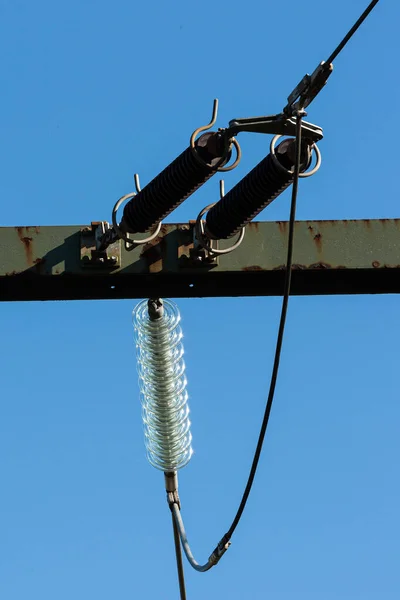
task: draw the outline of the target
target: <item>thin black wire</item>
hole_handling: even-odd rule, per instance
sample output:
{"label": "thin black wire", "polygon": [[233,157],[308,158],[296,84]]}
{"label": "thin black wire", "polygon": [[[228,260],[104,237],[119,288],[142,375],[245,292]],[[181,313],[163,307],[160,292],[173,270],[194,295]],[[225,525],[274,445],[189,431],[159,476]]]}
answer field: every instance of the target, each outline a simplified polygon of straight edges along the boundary
{"label": "thin black wire", "polygon": [[[291,286],[295,220],[301,159],[301,126],[304,110],[300,109],[297,113],[296,128],[295,162],[289,222],[288,243],[284,288],[281,312],[273,366],[267,402],[255,452],[246,486],[237,512],[228,531],[223,537],[214,552],[219,556],[215,564],[226,550],[227,545],[239,523],[249,497],[256,473],[268,424],[273,403],[279,368],[284,333],[289,299]],[[327,66],[335,59],[375,6],[379,0],[373,0],[327,60]],[[182,596],[182,588],[185,595],[184,586],[182,556],[179,541],[179,531],[173,516],[174,534],[181,594],[181,599],[185,600],[186,596]]]}
{"label": "thin black wire", "polygon": [[256,448],[249,476],[238,510],[228,531],[222,539],[229,540],[233,534],[239,522],[247,502],[255,476],[260,457],[272,407],[277,380],[288,305],[291,285],[295,221],[297,199],[301,158],[301,131],[302,113],[297,115],[296,130],[295,161],[289,224],[287,256],[283,297],[280,320],[273,366],[267,402]]}
{"label": "thin black wire", "polygon": [[[305,111],[298,111],[296,122],[295,159],[289,225],[288,244],[283,299],[273,367],[268,398],[259,437],[247,483],[238,510],[230,528],[221,541],[214,552],[218,552],[230,539],[240,520],[249,496],[256,472],[270,416],[278,374],[285,325],[291,284],[295,221],[297,199],[301,159],[302,117]],[[175,520],[175,513],[173,512],[174,535],[179,577],[183,579],[183,571],[181,550],[179,544],[179,539],[182,535]],[[208,560],[204,568],[196,570],[207,571],[216,563]],[[193,564],[185,550],[187,556],[191,565]],[[180,578],[180,586],[182,595],[182,587]]]}
{"label": "thin black wire", "polygon": [[375,7],[379,0],[373,0],[366,9],[347,34],[326,61],[327,65],[331,64],[342,50],[347,43],[370,13],[374,7]]}
{"label": "thin black wire", "polygon": [[[274,360],[268,396],[267,402],[256,448],[247,483],[237,512],[228,531],[221,541],[230,540],[239,522],[247,502],[254,480],[260,457],[273,402],[279,368],[284,331],[291,285],[294,232],[295,219],[299,177],[301,156],[301,128],[302,114],[298,114],[297,118],[296,137],[296,160],[295,164],[289,224],[288,245],[284,289],[281,313]],[[373,0],[327,60],[325,64],[330,64],[338,55],[347,43],[378,2],[380,0]]]}
{"label": "thin black wire", "polygon": [[186,593],[184,573],[184,569],[183,564],[181,547],[179,534],[177,526],[173,514],[172,517],[173,529],[175,548],[176,559],[178,576],[180,595],[180,600],[186,600]]}

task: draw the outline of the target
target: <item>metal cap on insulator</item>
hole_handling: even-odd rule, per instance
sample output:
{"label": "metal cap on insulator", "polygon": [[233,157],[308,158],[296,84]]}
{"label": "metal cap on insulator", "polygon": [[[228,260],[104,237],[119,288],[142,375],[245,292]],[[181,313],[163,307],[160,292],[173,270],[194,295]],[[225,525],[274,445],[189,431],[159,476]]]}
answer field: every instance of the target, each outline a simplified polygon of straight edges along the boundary
{"label": "metal cap on insulator", "polygon": [[[295,139],[290,138],[281,142],[275,150],[274,155],[270,154],[265,158],[207,212],[205,227],[205,235],[210,239],[227,239],[235,235],[238,231],[249,223],[293,182],[293,170],[295,162],[295,155],[296,143]],[[309,167],[311,160],[311,149],[312,143],[304,139],[301,149],[301,167],[299,171],[303,172]]]}
{"label": "metal cap on insulator", "polygon": [[148,302],[148,311],[149,319],[152,321],[158,320],[158,319],[162,318],[164,310],[162,300],[159,298],[151,298]]}
{"label": "metal cap on insulator", "polygon": [[231,156],[231,142],[227,146],[226,138],[218,132],[207,132],[200,136],[194,143],[194,148],[190,146],[125,205],[120,227],[125,233],[136,233],[145,232],[161,221],[211,177],[217,170],[228,162]]}
{"label": "metal cap on insulator", "polygon": [[[294,169],[296,158],[296,140],[292,138],[289,138],[282,141],[276,148],[275,153],[277,159],[284,168],[290,171]],[[304,139],[301,146],[300,168],[302,172],[309,167],[311,160],[311,150],[312,142],[308,142]]]}
{"label": "metal cap on insulator", "polygon": [[171,472],[165,472],[164,474],[165,484],[165,488],[167,492],[174,492],[178,490],[178,478],[176,470]]}

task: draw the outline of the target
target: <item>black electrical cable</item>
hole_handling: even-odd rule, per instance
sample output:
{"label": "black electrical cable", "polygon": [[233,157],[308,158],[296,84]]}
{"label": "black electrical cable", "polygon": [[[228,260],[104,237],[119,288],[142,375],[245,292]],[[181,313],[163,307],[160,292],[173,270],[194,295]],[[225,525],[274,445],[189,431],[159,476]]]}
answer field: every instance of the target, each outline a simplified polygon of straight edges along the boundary
{"label": "black electrical cable", "polygon": [[370,13],[374,7],[375,7],[379,0],[373,0],[366,9],[347,34],[326,61],[327,65],[331,64],[343,49],[350,39],[354,34]]}
{"label": "black electrical cable", "polygon": [[301,123],[303,114],[300,111],[297,116],[295,158],[294,175],[291,199],[286,266],[284,288],[280,320],[273,366],[267,402],[256,448],[248,480],[239,507],[231,525],[223,540],[228,541],[232,536],[240,520],[248,499],[257,469],[268,424],[274,397],[278,374],[289,298],[291,285],[292,267],[295,221],[299,177],[301,162]]}
{"label": "black electrical cable", "polygon": [[177,526],[173,514],[172,519],[174,539],[177,568],[179,585],[180,595],[180,600],[186,600],[186,592],[185,583],[183,562],[182,557],[182,553],[179,534]]}
{"label": "black electrical cable", "polygon": [[190,549],[180,512],[180,507],[177,503],[173,504],[171,509],[174,520],[174,536],[177,529],[182,545],[189,562],[194,569],[201,572],[206,572],[218,562],[229,546],[231,537],[239,522],[247,502],[255,476],[270,416],[278,374],[289,297],[290,293],[295,220],[297,197],[302,154],[301,149],[301,126],[304,110],[297,111],[295,149],[295,159],[289,224],[288,243],[285,278],[281,314],[272,373],[267,403],[257,444],[248,480],[237,512],[229,530],[223,537],[205,564],[200,566],[195,560]]}
{"label": "black electrical cable", "polygon": [[[247,482],[239,507],[230,527],[210,556],[207,563],[197,570],[204,572],[208,570],[217,563],[229,546],[231,538],[238,525],[248,500],[257,469],[273,403],[279,368],[291,284],[295,221],[299,179],[301,164],[301,141],[302,133],[301,126],[302,118],[306,113],[301,106],[294,115],[296,119],[295,161],[289,223],[288,242],[286,266],[282,306],[275,352],[267,402],[259,435],[256,448]],[[349,32],[328,59],[327,65],[336,57],[371,11],[379,0],[373,0]],[[174,527],[174,536],[177,527],[186,554],[192,567],[193,563],[188,556],[189,547],[183,527],[183,522],[179,523],[179,519],[176,519]],[[173,517],[181,514],[179,505],[173,505]]]}
{"label": "black electrical cable", "polygon": [[[301,122],[304,111],[300,110],[297,114],[296,141],[296,156],[289,223],[288,246],[284,290],[281,313],[274,360],[268,396],[267,402],[255,452],[246,486],[237,512],[228,531],[221,540],[217,548],[222,548],[231,538],[241,518],[249,496],[255,476],[268,424],[273,402],[279,368],[282,344],[291,285],[293,244],[296,207],[301,157]],[[355,32],[380,0],[373,0],[327,60],[325,64],[330,64],[338,55]]]}

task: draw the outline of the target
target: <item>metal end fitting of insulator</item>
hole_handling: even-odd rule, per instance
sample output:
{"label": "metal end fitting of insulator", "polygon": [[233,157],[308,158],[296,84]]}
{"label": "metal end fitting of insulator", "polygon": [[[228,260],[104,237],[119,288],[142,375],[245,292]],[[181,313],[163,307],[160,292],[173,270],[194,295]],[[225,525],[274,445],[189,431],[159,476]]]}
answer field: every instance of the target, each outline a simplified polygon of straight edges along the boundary
{"label": "metal end fitting of insulator", "polygon": [[148,302],[148,311],[149,319],[152,321],[158,320],[158,319],[162,318],[164,311],[163,303],[161,299],[157,298],[155,299],[151,298]]}
{"label": "metal end fitting of insulator", "polygon": [[167,493],[172,493],[178,490],[178,478],[176,470],[171,472],[165,472],[164,474],[165,484],[165,488]]}
{"label": "metal end fitting of insulator", "polygon": [[[250,222],[267,206],[283,192],[293,181],[293,174],[295,159],[296,141],[292,137],[281,142],[277,147],[274,153],[267,156],[219,201],[207,213],[204,234],[210,239],[229,239]],[[311,151],[312,143],[303,138],[301,153],[301,167],[299,171],[303,172],[309,167],[311,160]]]}
{"label": "metal end fitting of insulator", "polygon": [[208,132],[201,135],[194,143],[194,147],[190,146],[125,205],[121,222],[119,226],[124,233],[136,233],[145,232],[161,221],[210,178],[214,174],[229,161],[231,154],[231,145],[220,132]]}
{"label": "metal end fitting of insulator", "polygon": [[167,495],[167,501],[171,511],[173,504],[176,504],[180,510],[181,506],[180,501],[178,490],[178,477],[176,471],[172,471],[170,472],[165,472],[164,475],[165,483],[165,487]]}

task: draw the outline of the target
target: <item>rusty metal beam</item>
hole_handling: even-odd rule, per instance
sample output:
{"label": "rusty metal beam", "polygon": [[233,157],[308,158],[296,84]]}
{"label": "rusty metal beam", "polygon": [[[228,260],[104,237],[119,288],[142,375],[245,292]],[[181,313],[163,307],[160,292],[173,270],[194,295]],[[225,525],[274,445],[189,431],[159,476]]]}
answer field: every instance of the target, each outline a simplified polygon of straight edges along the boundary
{"label": "rusty metal beam", "polygon": [[[254,222],[248,225],[242,245],[231,254],[220,256],[215,264],[195,263],[192,258],[193,240],[193,223],[163,225],[160,235],[151,243],[128,252],[118,242],[110,250],[106,260],[93,258],[94,238],[92,229],[83,226],[27,227],[0,228],[0,300],[7,301],[135,298],[155,296],[176,297],[254,296],[277,295],[282,294],[288,224],[284,222]],[[311,221],[296,222],[292,293],[296,295],[394,293],[400,292],[400,219],[381,220]]]}

